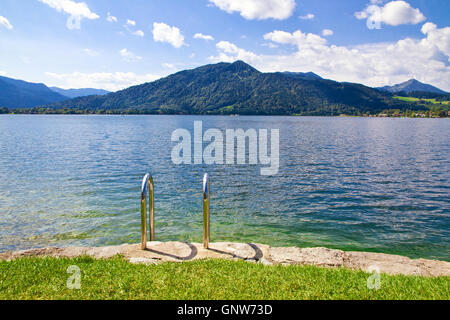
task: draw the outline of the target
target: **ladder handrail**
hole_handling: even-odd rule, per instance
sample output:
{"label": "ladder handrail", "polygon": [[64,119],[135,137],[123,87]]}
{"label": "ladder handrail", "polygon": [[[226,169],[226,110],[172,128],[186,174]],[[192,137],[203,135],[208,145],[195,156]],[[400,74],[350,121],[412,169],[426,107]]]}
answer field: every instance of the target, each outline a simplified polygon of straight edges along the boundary
{"label": "ladder handrail", "polygon": [[204,176],[203,181],[203,244],[205,249],[209,249],[210,235],[210,184],[209,175],[207,172]]}
{"label": "ladder handrail", "polygon": [[[147,248],[147,192],[149,196],[149,204],[150,236],[150,241],[154,241],[154,192],[154,182],[151,174],[147,173],[143,179],[141,189],[141,249],[144,250]],[[209,249],[210,235],[210,185],[209,174],[205,173],[203,180],[203,245],[205,249]]]}
{"label": "ladder handrail", "polygon": [[154,241],[154,183],[151,174],[147,173],[144,177],[142,182],[141,191],[141,249],[144,250],[147,248],[147,203],[146,205],[147,191],[149,194],[149,209],[150,231],[150,241]]}

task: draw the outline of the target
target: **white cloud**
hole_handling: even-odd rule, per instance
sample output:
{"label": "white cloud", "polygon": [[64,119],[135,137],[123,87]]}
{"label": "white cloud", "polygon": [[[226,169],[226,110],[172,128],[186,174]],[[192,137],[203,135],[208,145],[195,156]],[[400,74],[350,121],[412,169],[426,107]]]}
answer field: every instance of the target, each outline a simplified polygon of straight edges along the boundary
{"label": "white cloud", "polygon": [[209,41],[210,40],[214,40],[214,38],[213,37],[209,35],[205,35],[201,33],[196,33],[194,36],[195,39],[201,39]]}
{"label": "white cloud", "polygon": [[77,2],[70,0],[37,0],[49,6],[54,9],[55,9],[59,12],[63,12],[68,14],[71,16],[67,19],[67,23],[66,25],[68,29],[80,29],[81,21],[84,18],[91,19],[91,20],[100,18],[97,14],[92,12],[84,2]]}
{"label": "white cloud", "polygon": [[145,34],[144,33],[142,30],[138,30],[134,32],[132,32],[132,34],[140,37],[144,37]]}
{"label": "white cloud", "polygon": [[450,62],[450,27],[443,28],[439,29],[437,27],[434,23],[428,22],[423,25],[421,30],[423,34],[427,36],[426,38],[422,39],[421,44],[422,46],[429,47],[433,52],[433,56],[442,55],[446,56],[447,62]]}
{"label": "white cloud", "polygon": [[133,20],[127,19],[126,23],[124,26],[125,29],[131,34],[136,36],[143,37],[145,36],[145,33],[141,30],[137,30],[133,31],[130,27],[134,27],[136,26],[136,22]]}
{"label": "white cloud", "polygon": [[118,19],[114,16],[112,16],[108,11],[106,20],[109,22],[118,22]]}
{"label": "white cloud", "polygon": [[55,86],[67,89],[72,88],[86,88],[86,87],[102,89],[112,91],[120,90],[131,86],[153,81],[158,79],[162,76],[151,74],[144,74],[140,75],[132,72],[97,73],[85,73],[77,72],[62,74],[47,72],[45,74],[54,80],[54,82],[48,84],[51,86]]}
{"label": "white cloud", "polygon": [[325,36],[332,36],[334,34],[333,30],[328,29],[324,29],[322,32],[322,35]]}
{"label": "white cloud", "polygon": [[166,42],[170,44],[176,48],[181,48],[184,44],[184,37],[180,31],[177,27],[172,27],[164,23],[156,23],[156,21],[153,25],[153,37],[155,42]]}
{"label": "white cloud", "polygon": [[272,18],[273,19],[281,20],[289,18],[293,13],[295,6],[295,0],[209,0],[209,1],[224,11],[229,12],[227,13],[239,12],[242,17],[249,20],[255,19],[260,20]]}
{"label": "white cloud", "polygon": [[88,48],[83,49],[83,51],[88,55],[92,57],[94,57],[99,56],[99,52],[96,51]]}
{"label": "white cloud", "polygon": [[127,48],[125,48],[121,50],[120,49],[119,53],[124,59],[125,60],[129,62],[131,61],[142,60],[142,57],[136,55],[130,51],[129,52]]}
{"label": "white cloud", "polygon": [[77,2],[69,0],[38,0],[41,2],[50,6],[55,9],[59,12],[64,12],[72,16],[77,17],[91,19],[98,19],[99,17],[98,15],[92,12],[84,2]]}
{"label": "white cloud", "polygon": [[293,33],[283,31],[275,30],[275,31],[265,34],[264,37],[265,40],[270,40],[277,43],[284,44],[289,44],[298,46],[299,48],[316,47],[321,47],[326,44],[326,39],[320,37],[320,36],[310,33],[306,34],[298,30]]}
{"label": "white cloud", "polygon": [[0,76],[7,76],[7,72],[2,70],[0,70]]}
{"label": "white cloud", "polygon": [[7,18],[6,18],[2,16],[0,16],[0,26],[2,26],[8,29],[8,30],[12,30],[13,28],[13,27]]}
{"label": "white cloud", "polygon": [[304,20],[311,20],[315,18],[315,15],[311,13],[308,14],[303,16],[298,17],[301,19]]}
{"label": "white cloud", "polygon": [[[404,24],[417,24],[422,22],[426,20],[426,18],[419,9],[415,9],[408,3],[404,1],[392,1],[381,7],[375,4],[370,5],[362,11],[354,13],[357,19],[369,19],[370,21],[388,24],[386,25],[396,26]],[[377,1],[372,1],[372,3],[380,3]]]}
{"label": "white cloud", "polygon": [[219,57],[210,57],[209,60],[217,62],[221,61],[228,62],[232,62],[238,60],[242,60],[246,61],[250,63],[254,63],[259,62],[260,59],[255,53],[239,48],[234,44],[227,41],[221,41],[215,45],[219,52]]}
{"label": "white cloud", "polygon": [[450,92],[450,27],[440,28],[431,23],[427,23],[421,28],[424,35],[423,39],[414,39],[408,38],[389,43],[364,44],[350,47],[332,45],[328,44],[326,39],[318,35],[310,33],[306,34],[299,30],[292,33],[276,30],[266,34],[264,38],[276,44],[296,46],[296,52],[282,55],[270,54],[263,55],[248,51],[228,42],[217,43],[218,55],[209,59],[213,61],[224,61],[231,62],[239,59],[248,62],[264,72],[285,71],[296,71],[301,72],[312,71],[324,77],[341,81],[357,82],[370,86],[380,86],[396,84],[412,78],[433,85]]}

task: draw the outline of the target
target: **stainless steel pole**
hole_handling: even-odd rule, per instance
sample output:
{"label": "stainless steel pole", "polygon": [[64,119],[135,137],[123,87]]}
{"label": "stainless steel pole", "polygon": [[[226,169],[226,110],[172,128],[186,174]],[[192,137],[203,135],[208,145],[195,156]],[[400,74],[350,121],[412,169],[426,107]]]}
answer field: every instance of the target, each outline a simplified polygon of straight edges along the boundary
{"label": "stainless steel pole", "polygon": [[204,175],[203,182],[203,222],[204,220],[203,227],[203,244],[205,249],[209,249],[210,235],[210,187],[209,176],[207,173]]}
{"label": "stainless steel pole", "polygon": [[150,231],[150,241],[154,241],[154,185],[152,176],[150,174],[146,174],[142,181],[141,194],[141,249],[144,250],[147,248],[147,191],[149,195]]}

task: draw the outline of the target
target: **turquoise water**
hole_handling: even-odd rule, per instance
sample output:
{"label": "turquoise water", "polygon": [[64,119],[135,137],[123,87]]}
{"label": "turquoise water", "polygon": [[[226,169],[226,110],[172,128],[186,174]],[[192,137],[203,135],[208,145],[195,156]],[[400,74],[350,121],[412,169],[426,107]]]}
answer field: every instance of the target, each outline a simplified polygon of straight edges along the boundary
{"label": "turquoise water", "polygon": [[[155,182],[156,240],[202,241],[202,175],[207,171],[211,174],[212,214],[211,241],[249,241],[282,246],[324,246],[349,250],[363,250],[402,254],[410,256],[450,260],[450,124],[447,119],[381,119],[361,118],[160,116],[0,116],[0,251],[55,245],[89,245],[96,246],[140,242],[139,203],[141,179],[146,172],[152,172]],[[193,120],[202,120],[204,129],[249,128],[280,129],[280,168],[278,176],[260,176],[260,165],[174,165],[171,160],[171,132],[178,128],[193,130]]]}

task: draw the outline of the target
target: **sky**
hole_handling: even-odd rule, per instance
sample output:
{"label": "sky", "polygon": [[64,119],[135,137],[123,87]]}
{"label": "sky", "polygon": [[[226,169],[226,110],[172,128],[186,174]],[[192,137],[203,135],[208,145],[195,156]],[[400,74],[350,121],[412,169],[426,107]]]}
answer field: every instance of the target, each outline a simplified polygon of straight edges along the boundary
{"label": "sky", "polygon": [[181,70],[190,69],[206,64],[243,60],[263,72],[285,71],[302,72],[314,72],[325,78],[341,81],[356,82],[371,86],[393,85],[413,78],[450,92],[450,0],[416,0],[400,1],[378,0],[130,0],[0,0],[0,75],[63,88],[96,88],[114,91],[160,78]]}

